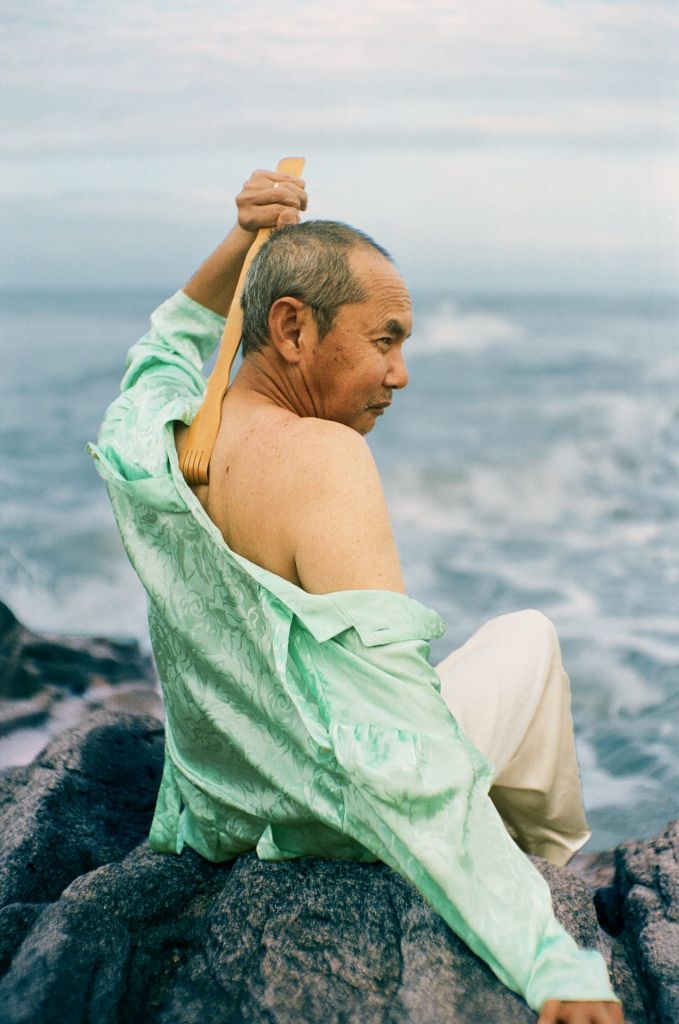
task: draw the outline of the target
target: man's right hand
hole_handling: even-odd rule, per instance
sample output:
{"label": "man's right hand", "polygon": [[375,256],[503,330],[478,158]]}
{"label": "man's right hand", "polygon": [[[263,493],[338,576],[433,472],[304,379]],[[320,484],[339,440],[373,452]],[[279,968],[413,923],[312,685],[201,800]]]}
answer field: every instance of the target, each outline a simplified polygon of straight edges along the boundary
{"label": "man's right hand", "polygon": [[262,228],[280,227],[298,222],[307,205],[307,197],[302,179],[272,171],[259,170],[252,174],[235,200],[238,210],[238,222],[218,248],[212,253],[184,287],[184,292],[197,302],[223,316],[228,313],[244,260],[258,230]]}
{"label": "man's right hand", "polygon": [[623,1009],[619,1003],[608,1001],[570,1001],[548,1000],[542,1007],[537,1024],[624,1024]]}
{"label": "man's right hand", "polygon": [[242,229],[254,234],[261,228],[278,228],[299,222],[301,212],[307,209],[307,198],[304,180],[293,176],[266,170],[257,170],[252,174],[235,200],[238,210],[238,224]]}

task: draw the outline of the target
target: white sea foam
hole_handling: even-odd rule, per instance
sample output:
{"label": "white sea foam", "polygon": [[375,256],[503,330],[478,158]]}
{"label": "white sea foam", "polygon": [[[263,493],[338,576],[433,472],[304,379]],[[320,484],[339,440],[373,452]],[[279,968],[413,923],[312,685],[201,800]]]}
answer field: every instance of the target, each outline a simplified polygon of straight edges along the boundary
{"label": "white sea foam", "polygon": [[582,736],[577,736],[576,740],[578,760],[580,766],[585,804],[588,810],[604,809],[613,805],[628,806],[637,801],[642,801],[653,793],[655,787],[651,781],[637,775],[613,775],[600,765],[594,745]]}
{"label": "white sea foam", "polygon": [[673,621],[666,640],[659,639],[657,634],[662,625],[655,614],[648,622],[647,628],[652,635],[644,634],[644,622],[637,617],[633,620],[617,619],[606,629],[607,643],[627,652],[641,654],[654,664],[675,667],[679,664],[678,642],[679,638],[679,620]]}
{"label": "white sea foam", "polygon": [[[619,502],[615,486],[601,487],[596,492],[589,484],[592,468],[591,455],[575,440],[565,440],[552,445],[538,458],[496,466],[487,463],[468,466],[454,476],[443,476],[432,484],[426,483],[417,467],[404,468],[390,485],[392,515],[398,520],[441,532],[468,531],[473,534],[484,529],[506,525],[544,526],[567,523],[570,512],[576,511],[578,521],[609,517]],[[603,453],[597,467],[598,479],[619,477],[619,470],[611,453]]]}
{"label": "white sea foam", "polygon": [[663,701],[663,695],[659,688],[648,682],[639,670],[626,663],[624,656],[627,652],[615,649],[608,645],[602,646],[600,637],[598,643],[591,643],[576,661],[577,671],[573,675],[582,691],[589,688],[598,695],[599,702],[605,700],[607,718],[614,718],[621,714],[635,715],[645,710],[656,707]]}
{"label": "white sea foam", "polygon": [[0,591],[3,599],[22,623],[36,632],[127,636],[137,639],[145,650],[150,649],[147,625],[146,595],[130,567],[121,560],[120,566],[109,565],[101,574],[85,577],[50,580],[45,572],[37,568],[26,576],[16,579],[0,578]]}
{"label": "white sea foam", "polygon": [[654,611],[650,615],[636,614],[633,618],[622,614],[609,617],[600,610],[595,618],[585,618],[575,626],[577,636],[588,640],[594,640],[598,636],[604,637],[607,646],[617,647],[621,650],[636,651],[661,664],[674,665],[679,661],[679,648],[676,643],[679,638],[679,618],[661,615]]}
{"label": "white sea foam", "polygon": [[413,338],[408,347],[410,355],[450,352],[477,352],[490,347],[518,341],[524,335],[521,327],[506,316],[483,310],[462,310],[458,304],[446,300],[431,312],[423,315],[418,319]]}

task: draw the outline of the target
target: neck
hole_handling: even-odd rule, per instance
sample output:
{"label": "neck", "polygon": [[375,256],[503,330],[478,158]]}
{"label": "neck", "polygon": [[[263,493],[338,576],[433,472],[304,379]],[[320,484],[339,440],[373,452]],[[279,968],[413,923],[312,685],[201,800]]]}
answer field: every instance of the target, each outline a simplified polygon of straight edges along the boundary
{"label": "neck", "polygon": [[240,368],[228,390],[228,395],[246,402],[261,404],[265,403],[290,412],[301,417],[319,415],[312,397],[297,367],[285,367],[287,372],[282,373],[258,352],[243,360]]}

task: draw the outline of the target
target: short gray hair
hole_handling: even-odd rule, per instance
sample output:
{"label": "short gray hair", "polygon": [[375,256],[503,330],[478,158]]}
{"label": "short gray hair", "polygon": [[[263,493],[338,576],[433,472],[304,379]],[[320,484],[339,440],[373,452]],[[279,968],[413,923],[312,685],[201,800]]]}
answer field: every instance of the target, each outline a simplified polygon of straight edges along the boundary
{"label": "short gray hair", "polygon": [[350,251],[357,248],[372,249],[393,263],[391,255],[367,234],[346,224],[335,221],[313,220],[284,227],[273,232],[257,254],[248,272],[241,297],[241,306],[243,311],[242,350],[244,357],[261,350],[270,340],[268,321],[271,306],[280,298],[287,296],[298,299],[310,308],[321,340],[331,329],[338,310],[343,304],[363,302],[368,294],[352,271],[349,260]]}

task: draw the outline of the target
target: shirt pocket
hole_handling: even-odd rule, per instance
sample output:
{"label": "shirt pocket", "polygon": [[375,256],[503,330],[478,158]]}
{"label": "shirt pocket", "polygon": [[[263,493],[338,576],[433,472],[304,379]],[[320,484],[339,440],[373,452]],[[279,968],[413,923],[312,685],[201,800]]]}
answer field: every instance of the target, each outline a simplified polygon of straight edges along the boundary
{"label": "shirt pocket", "polygon": [[403,728],[387,728],[371,723],[357,723],[345,724],[333,722],[329,728],[330,739],[337,762],[353,783],[383,803],[397,809],[412,819],[425,817],[437,810],[452,795],[451,778],[444,765],[438,764],[433,750],[425,735]]}

